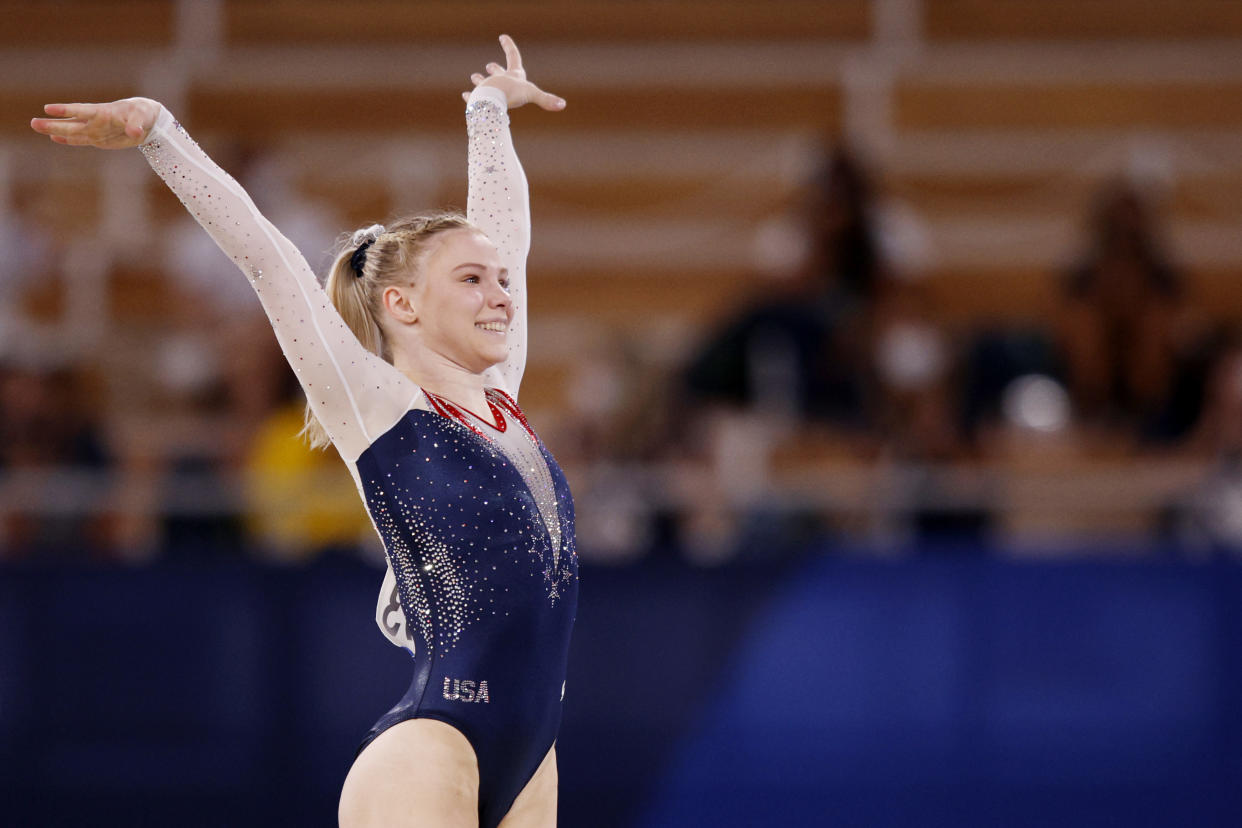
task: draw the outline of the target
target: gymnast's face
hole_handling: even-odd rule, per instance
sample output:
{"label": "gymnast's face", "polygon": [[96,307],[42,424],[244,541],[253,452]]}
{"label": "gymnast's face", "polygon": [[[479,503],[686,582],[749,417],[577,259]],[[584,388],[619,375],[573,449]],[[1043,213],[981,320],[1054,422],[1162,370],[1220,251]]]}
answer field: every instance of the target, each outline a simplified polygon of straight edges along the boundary
{"label": "gymnast's face", "polygon": [[443,231],[434,238],[422,260],[412,297],[422,344],[443,358],[474,373],[479,373],[508,358],[508,330],[514,312],[508,292],[509,278],[494,244],[482,233],[467,229]]}

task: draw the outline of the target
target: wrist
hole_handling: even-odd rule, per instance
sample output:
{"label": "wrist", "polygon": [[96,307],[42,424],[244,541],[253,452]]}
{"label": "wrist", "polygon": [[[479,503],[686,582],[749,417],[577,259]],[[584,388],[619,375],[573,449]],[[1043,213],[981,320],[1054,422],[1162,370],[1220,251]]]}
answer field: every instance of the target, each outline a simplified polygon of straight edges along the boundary
{"label": "wrist", "polygon": [[[161,104],[155,101],[150,101],[155,107],[154,117],[139,145],[145,145],[152,141],[158,133],[170,130],[175,125],[175,120],[170,112]],[[144,126],[146,121],[148,116],[144,116]]]}
{"label": "wrist", "polygon": [[507,95],[499,86],[489,85],[484,81],[471,92],[469,99],[469,103],[473,103],[477,100],[484,99],[490,100],[507,110],[509,106]]}

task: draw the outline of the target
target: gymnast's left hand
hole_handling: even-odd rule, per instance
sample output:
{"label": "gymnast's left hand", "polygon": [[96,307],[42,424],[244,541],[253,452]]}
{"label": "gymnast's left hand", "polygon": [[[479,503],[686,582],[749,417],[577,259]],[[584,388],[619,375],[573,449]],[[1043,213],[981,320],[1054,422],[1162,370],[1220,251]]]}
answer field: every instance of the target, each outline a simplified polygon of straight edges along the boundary
{"label": "gymnast's left hand", "polygon": [[[533,103],[544,110],[557,111],[563,110],[566,104],[564,99],[542,90],[527,79],[518,48],[512,38],[507,35],[501,35],[500,42],[505,53],[507,66],[503,68],[493,62],[486,65],[488,76],[478,73],[471,74],[471,80],[475,86],[488,86],[500,89],[506,96],[509,109],[515,109],[527,103]],[[469,100],[469,93],[463,93],[463,99]]]}

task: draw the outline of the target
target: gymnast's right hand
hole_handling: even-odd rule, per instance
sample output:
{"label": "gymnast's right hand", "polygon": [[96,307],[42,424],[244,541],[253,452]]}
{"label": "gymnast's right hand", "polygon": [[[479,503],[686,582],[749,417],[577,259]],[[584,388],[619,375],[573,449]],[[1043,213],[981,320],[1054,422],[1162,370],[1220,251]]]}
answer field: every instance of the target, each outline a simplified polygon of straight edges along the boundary
{"label": "gymnast's right hand", "polygon": [[31,119],[31,127],[37,132],[49,136],[53,142],[73,146],[92,146],[104,149],[122,149],[137,146],[143,142],[156,122],[161,106],[158,102],[147,98],[134,97],[101,104],[80,103],[64,104],[48,104],[43,108],[49,117]]}

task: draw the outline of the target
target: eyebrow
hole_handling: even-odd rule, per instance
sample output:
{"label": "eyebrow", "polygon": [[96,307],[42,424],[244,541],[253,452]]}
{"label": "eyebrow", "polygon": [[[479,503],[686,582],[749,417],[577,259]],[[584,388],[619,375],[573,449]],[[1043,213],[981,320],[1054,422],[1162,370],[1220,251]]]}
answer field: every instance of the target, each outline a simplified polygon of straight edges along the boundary
{"label": "eyebrow", "polygon": [[[455,267],[452,272],[467,268],[477,268],[485,271],[488,269],[486,265],[479,263],[464,263]],[[499,268],[499,275],[508,275],[508,269],[504,267]]]}

